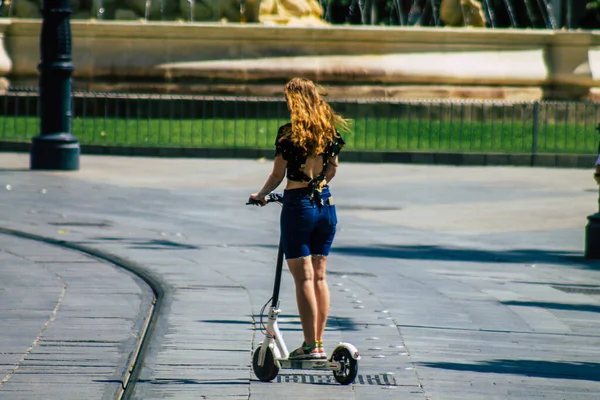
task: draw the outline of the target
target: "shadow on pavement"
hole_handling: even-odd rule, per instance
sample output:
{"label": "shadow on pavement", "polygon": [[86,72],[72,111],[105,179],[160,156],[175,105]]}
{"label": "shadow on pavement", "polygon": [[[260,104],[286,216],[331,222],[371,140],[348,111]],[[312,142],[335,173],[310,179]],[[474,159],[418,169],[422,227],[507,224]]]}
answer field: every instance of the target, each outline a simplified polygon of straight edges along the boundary
{"label": "shadow on pavement", "polygon": [[0,173],[3,172],[35,172],[28,168],[0,168]]}
{"label": "shadow on pavement", "polygon": [[515,306],[536,307],[548,309],[570,311],[576,311],[591,312],[600,313],[600,305],[578,304],[551,303],[547,302],[537,302],[515,301],[504,301],[500,303],[508,306]]}
{"label": "shadow on pavement", "polygon": [[582,254],[574,252],[533,249],[519,249],[502,251],[486,250],[423,245],[425,246],[384,245],[374,246],[333,246],[332,252],[355,256],[389,258],[397,259],[418,260],[457,261],[487,263],[529,263],[548,262],[573,265],[578,264],[587,268],[600,269],[600,262],[585,259]]}
{"label": "shadow on pavement", "polygon": [[168,385],[172,384],[179,385],[185,384],[190,385],[248,385],[248,380],[235,379],[227,380],[228,379],[220,380],[205,380],[183,379],[155,379],[153,380],[138,380],[135,384],[145,383],[143,384],[162,385]]}
{"label": "shadow on pavement", "polygon": [[[142,239],[130,238],[108,237],[94,237],[90,243],[94,241],[115,242],[128,244],[128,249],[155,250],[194,250],[199,249],[199,247],[163,239]],[[86,242],[79,242],[80,244],[84,244]]]}
{"label": "shadow on pavement", "polygon": [[[226,380],[228,379],[218,380],[206,380],[184,379],[168,379],[155,379],[154,380],[142,379],[136,381],[136,384],[168,385],[247,385],[249,380],[236,379]],[[95,380],[92,382],[115,383],[124,384],[121,380]]]}
{"label": "shadow on pavement", "polygon": [[534,360],[513,360],[499,359],[480,363],[468,364],[441,362],[432,362],[418,363],[418,365],[434,368],[459,371],[469,371],[485,373],[508,374],[547,378],[554,378],[592,381],[596,382],[600,381],[600,364],[588,362],[570,362],[556,361]]}
{"label": "shadow on pavement", "polygon": [[[327,330],[355,331],[359,330],[358,326],[350,317],[345,317],[329,316],[327,323]],[[278,316],[281,320],[278,321],[280,330],[285,331],[301,331],[301,328],[294,328],[284,327],[287,325],[301,326],[301,323],[298,315],[287,315],[283,314]],[[221,324],[246,325],[244,324],[252,325],[252,320],[236,320],[225,319],[221,320],[198,320],[198,322],[206,323]],[[259,325],[261,316],[257,314],[252,316],[257,326]],[[266,314],[263,318],[263,323],[267,324],[267,317]],[[289,318],[293,318],[293,321],[285,321]]]}

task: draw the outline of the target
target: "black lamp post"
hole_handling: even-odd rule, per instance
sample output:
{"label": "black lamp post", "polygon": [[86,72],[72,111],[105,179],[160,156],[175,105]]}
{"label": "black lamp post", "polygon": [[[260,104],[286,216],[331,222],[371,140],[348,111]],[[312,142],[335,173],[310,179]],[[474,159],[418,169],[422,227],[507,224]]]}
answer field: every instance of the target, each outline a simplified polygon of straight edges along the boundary
{"label": "black lamp post", "polygon": [[78,141],[71,133],[72,106],[71,101],[71,77],[73,70],[71,55],[71,29],[70,24],[71,0],[43,0],[42,10],[43,18],[40,41],[40,48],[41,60],[38,68],[40,72],[39,89],[40,123],[41,133],[33,139],[30,156],[30,169],[57,170],[78,170],[80,149]]}
{"label": "black lamp post", "polygon": [[[586,238],[585,257],[589,259],[600,259],[600,189],[599,191],[599,207],[598,212],[592,215],[588,216],[588,223],[586,227]],[[595,129],[600,133],[600,123]],[[598,152],[600,157],[600,144],[599,142]]]}

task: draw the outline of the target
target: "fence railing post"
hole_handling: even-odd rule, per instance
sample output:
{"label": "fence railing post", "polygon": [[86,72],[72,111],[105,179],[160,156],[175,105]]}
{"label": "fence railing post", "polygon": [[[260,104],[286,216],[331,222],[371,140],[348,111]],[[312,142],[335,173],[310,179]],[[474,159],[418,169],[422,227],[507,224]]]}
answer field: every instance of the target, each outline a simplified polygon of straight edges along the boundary
{"label": "fence railing post", "polygon": [[536,163],[536,156],[538,152],[539,128],[539,114],[540,104],[537,100],[533,105],[533,114],[532,119],[533,117],[532,136],[532,146],[531,150],[532,154],[531,160],[531,164],[533,167]]}

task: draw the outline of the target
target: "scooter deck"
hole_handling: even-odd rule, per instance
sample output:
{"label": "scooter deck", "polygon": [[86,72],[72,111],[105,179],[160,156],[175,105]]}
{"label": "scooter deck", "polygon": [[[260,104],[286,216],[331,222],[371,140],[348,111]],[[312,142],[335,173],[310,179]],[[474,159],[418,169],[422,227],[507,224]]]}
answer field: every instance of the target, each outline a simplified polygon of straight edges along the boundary
{"label": "scooter deck", "polygon": [[337,362],[326,359],[312,360],[298,360],[280,359],[275,360],[280,363],[282,369],[301,369],[324,370],[329,370],[336,371],[341,370],[341,365]]}

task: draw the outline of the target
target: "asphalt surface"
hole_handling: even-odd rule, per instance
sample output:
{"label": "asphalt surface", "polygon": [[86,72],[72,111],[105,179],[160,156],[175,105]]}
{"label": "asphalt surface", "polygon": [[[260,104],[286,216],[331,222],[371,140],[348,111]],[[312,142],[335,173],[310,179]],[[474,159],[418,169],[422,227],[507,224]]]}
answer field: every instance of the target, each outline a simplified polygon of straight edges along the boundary
{"label": "asphalt surface", "polygon": [[[144,273],[162,282],[164,292],[157,321],[152,327],[132,399],[258,398],[375,399],[597,399],[600,392],[600,265],[582,258],[586,217],[597,210],[598,192],[590,170],[493,167],[444,167],[380,164],[343,164],[332,185],[340,223],[328,269],[332,303],[325,340],[326,351],[340,341],[349,341],[360,349],[359,377],[352,386],[339,386],[328,373],[283,370],[272,384],[256,380],[251,370],[251,351],[261,339],[258,323],[261,306],[269,299],[273,282],[278,230],[278,205],[252,209],[244,205],[248,194],[258,190],[271,170],[269,161],[129,158],[83,156],[81,172],[28,172],[28,155],[0,154],[0,227],[86,247],[140,267],[141,277],[108,262],[68,248],[0,233],[0,395],[2,399],[39,398],[116,398],[143,334],[154,295],[143,279]],[[302,342],[290,274],[283,273],[281,326],[289,348]]]}

